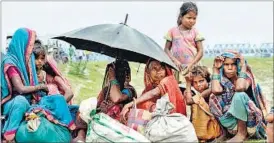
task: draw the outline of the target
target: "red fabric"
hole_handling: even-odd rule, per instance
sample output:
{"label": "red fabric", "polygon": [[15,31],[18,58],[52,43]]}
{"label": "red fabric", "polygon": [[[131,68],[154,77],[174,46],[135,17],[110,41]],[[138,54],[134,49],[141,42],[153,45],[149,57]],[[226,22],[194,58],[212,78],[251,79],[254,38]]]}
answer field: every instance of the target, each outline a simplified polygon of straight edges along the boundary
{"label": "red fabric", "polygon": [[186,116],[186,104],[180,89],[179,88],[177,84],[178,84],[174,76],[168,76],[163,79],[158,86],[161,92],[161,96],[162,95],[168,94],[170,102],[174,105],[175,109],[172,112],[180,113]]}
{"label": "red fabric", "polygon": [[[173,74],[171,69],[168,67],[167,66],[165,67],[167,76],[163,79],[162,80],[159,85],[157,85],[154,83],[152,81],[149,74],[148,73],[148,67],[150,63],[150,61],[149,59],[145,68],[144,79],[145,88],[142,95],[141,96],[145,93],[157,87],[160,89],[161,93],[161,95],[168,94],[170,102],[174,105],[175,109],[174,108],[173,112],[180,113],[184,115],[186,115],[186,104],[182,94],[180,90],[177,82]],[[147,110],[152,112],[154,110],[157,99],[161,98],[160,97],[156,97],[152,99],[144,102],[137,105],[139,109],[142,109]]]}
{"label": "red fabric", "polygon": [[[47,74],[46,77],[47,87],[48,85],[50,92],[49,90],[49,94],[56,94],[61,93],[59,94],[64,95],[65,93],[65,91],[61,90],[59,87],[59,86],[55,80],[55,77],[50,76],[52,75]],[[68,80],[64,77],[58,68],[57,62],[56,62],[52,56],[47,56],[46,60],[49,65],[53,70],[57,77],[58,75],[68,87],[72,90],[71,85],[70,85]],[[68,103],[71,105],[73,101],[73,99]]]}
{"label": "red fabric", "polygon": [[138,127],[142,128],[144,129],[146,124],[148,123],[151,118],[151,113],[148,114],[148,111],[146,111],[142,109],[131,109],[128,115],[128,117],[127,126],[132,128],[137,131],[138,131]]}
{"label": "red fabric", "polygon": [[9,67],[9,69],[7,71],[8,76],[10,79],[14,76],[20,76],[20,72],[19,71],[15,66],[13,66]]}

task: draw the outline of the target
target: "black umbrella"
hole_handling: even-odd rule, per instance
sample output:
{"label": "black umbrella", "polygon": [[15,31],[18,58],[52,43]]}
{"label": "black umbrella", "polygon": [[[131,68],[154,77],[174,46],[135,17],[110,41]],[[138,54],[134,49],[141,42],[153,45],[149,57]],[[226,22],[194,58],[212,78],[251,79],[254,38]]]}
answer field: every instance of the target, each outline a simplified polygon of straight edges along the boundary
{"label": "black umbrella", "polygon": [[53,38],[55,39],[59,39],[67,42],[79,49],[91,51],[107,55],[116,58],[120,58],[135,62],[146,63],[150,57],[164,63],[165,63],[176,69],[177,69],[174,63],[170,59],[161,47],[153,40],[149,37],[134,29],[130,27],[125,24],[127,20],[127,16],[124,24],[103,24],[87,27],[69,32]]}

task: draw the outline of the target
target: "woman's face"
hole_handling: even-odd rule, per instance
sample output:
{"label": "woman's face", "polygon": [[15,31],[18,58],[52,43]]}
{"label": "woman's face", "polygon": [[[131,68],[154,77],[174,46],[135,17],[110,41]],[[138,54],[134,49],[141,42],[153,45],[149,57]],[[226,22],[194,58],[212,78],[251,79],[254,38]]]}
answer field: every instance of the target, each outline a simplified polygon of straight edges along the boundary
{"label": "woman's face", "polygon": [[165,67],[160,64],[160,62],[156,61],[152,61],[151,63],[150,61],[149,68],[149,74],[153,82],[158,84],[162,79],[166,77],[166,72]]}
{"label": "woman's face", "polygon": [[42,69],[42,68],[44,65],[46,61],[45,56],[46,55],[39,55],[35,60],[36,68],[38,69]]}
{"label": "woman's face", "polygon": [[125,85],[126,86],[127,84],[128,86],[131,80],[131,76],[128,72],[128,74],[126,74]]}
{"label": "woman's face", "polygon": [[202,92],[207,89],[209,85],[206,79],[200,75],[196,75],[198,76],[194,76],[192,82],[192,84],[195,89],[196,90],[201,93]]}
{"label": "woman's face", "polygon": [[232,78],[236,76],[237,75],[237,71],[236,60],[237,59],[225,58],[223,65],[224,65],[224,75],[228,78]]}

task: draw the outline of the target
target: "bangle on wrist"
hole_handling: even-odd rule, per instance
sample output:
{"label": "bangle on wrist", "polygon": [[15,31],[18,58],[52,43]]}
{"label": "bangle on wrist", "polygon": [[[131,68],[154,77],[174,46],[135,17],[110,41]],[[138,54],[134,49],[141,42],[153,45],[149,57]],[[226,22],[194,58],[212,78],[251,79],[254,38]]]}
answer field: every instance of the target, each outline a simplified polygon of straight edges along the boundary
{"label": "bangle on wrist", "polygon": [[212,73],[216,73],[216,71],[218,75],[220,71],[219,70],[217,67],[213,67],[212,71],[214,72]]}
{"label": "bangle on wrist", "polygon": [[220,81],[221,77],[220,74],[213,74],[211,78],[212,80],[216,80]]}
{"label": "bangle on wrist", "polygon": [[38,85],[38,90],[41,90],[42,89],[42,85]]}
{"label": "bangle on wrist", "polygon": [[114,80],[110,80],[110,84],[113,85],[119,85],[119,83],[115,78]]}
{"label": "bangle on wrist", "polygon": [[38,90],[39,90],[39,85],[35,86],[35,89]]}
{"label": "bangle on wrist", "polygon": [[247,74],[244,72],[239,72],[238,74],[238,78],[242,78],[246,79],[247,78]]}

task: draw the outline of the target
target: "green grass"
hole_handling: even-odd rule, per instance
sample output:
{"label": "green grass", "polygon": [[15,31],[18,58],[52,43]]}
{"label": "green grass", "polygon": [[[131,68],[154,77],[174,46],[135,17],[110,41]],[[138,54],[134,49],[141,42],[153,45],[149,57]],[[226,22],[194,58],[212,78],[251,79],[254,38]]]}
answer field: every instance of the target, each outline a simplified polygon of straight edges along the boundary
{"label": "green grass", "polygon": [[[73,90],[75,94],[74,102],[78,105],[81,101],[90,97],[93,97],[98,95],[101,89],[103,79],[105,72],[105,68],[108,62],[88,62],[85,71],[80,75],[75,74],[75,70],[80,70],[75,68],[77,63],[67,64],[68,65],[59,64],[59,67],[62,72],[69,80]],[[257,82],[262,86],[263,92],[267,98],[270,105],[273,105],[273,58],[247,58],[248,64],[251,66]],[[145,65],[137,63],[130,62],[130,64],[132,75],[132,81],[131,83],[136,89],[139,96],[144,88],[144,83],[143,79],[144,69]],[[213,58],[204,58],[201,63],[211,69],[213,62]],[[140,66],[138,74],[137,72],[139,65]]]}

